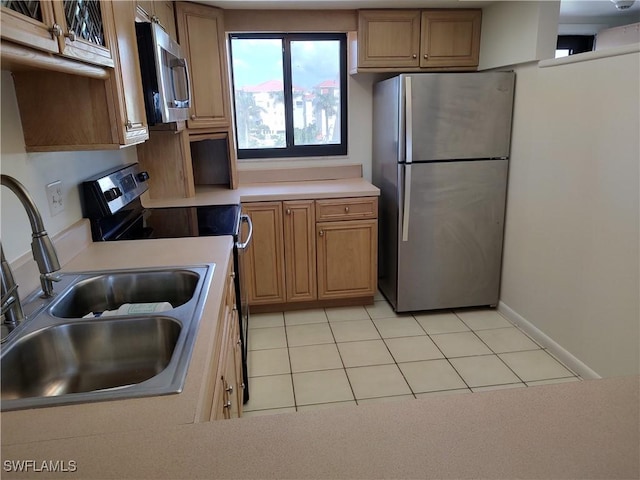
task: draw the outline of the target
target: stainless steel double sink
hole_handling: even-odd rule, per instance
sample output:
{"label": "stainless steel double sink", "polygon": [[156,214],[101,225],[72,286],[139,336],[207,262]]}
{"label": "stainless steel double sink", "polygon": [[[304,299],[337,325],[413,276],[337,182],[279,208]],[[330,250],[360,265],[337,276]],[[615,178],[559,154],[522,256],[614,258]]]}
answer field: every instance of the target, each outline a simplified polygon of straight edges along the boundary
{"label": "stainless steel double sink", "polygon": [[[177,393],[182,391],[200,320],[216,264],[195,266],[64,273],[56,289],[60,293],[50,299],[41,299],[35,293],[23,305],[28,319],[13,331],[0,353],[1,380],[1,411]],[[115,310],[124,303],[146,303],[169,302],[174,309],[158,313],[81,318],[88,313]]]}

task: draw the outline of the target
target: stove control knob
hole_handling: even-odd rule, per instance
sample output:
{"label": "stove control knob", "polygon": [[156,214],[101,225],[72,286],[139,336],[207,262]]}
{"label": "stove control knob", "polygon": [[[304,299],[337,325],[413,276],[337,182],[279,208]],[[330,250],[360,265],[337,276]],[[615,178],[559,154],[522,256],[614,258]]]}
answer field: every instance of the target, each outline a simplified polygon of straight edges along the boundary
{"label": "stove control knob", "polygon": [[116,187],[106,190],[103,194],[105,198],[108,202],[112,201],[121,196],[122,196],[122,191],[117,187]]}
{"label": "stove control knob", "polygon": [[136,177],[139,182],[143,182],[147,181],[150,177],[147,171],[144,171],[137,174]]}

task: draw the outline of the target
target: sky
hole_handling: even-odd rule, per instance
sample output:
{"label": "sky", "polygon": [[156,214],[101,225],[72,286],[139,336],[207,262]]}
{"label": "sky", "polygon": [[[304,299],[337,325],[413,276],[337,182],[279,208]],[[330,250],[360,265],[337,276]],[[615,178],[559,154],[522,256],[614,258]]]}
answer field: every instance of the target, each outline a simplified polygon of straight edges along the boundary
{"label": "sky", "polygon": [[[232,38],[232,59],[234,82],[236,88],[259,84],[269,80],[282,79],[282,39],[240,39]],[[339,79],[339,41],[292,41],[293,84],[297,86],[309,89],[325,80]]]}

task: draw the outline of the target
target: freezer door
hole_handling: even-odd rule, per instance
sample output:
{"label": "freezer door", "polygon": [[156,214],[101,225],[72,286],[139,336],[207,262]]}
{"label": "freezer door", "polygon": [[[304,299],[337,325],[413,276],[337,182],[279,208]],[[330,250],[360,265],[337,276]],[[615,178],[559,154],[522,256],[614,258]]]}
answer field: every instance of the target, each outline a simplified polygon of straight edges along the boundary
{"label": "freezer door", "polygon": [[402,87],[407,114],[405,139],[407,151],[406,158],[416,162],[434,160],[445,160],[491,158],[505,158],[509,156],[515,75],[513,72],[490,72],[488,73],[456,74],[417,74],[403,75]]}
{"label": "freezer door", "polygon": [[508,160],[486,160],[481,161],[439,162],[408,165],[401,168],[411,168],[410,182],[404,184],[400,194],[408,196],[407,209],[401,213],[403,228],[398,228],[398,275],[396,311],[401,312],[498,304]]}

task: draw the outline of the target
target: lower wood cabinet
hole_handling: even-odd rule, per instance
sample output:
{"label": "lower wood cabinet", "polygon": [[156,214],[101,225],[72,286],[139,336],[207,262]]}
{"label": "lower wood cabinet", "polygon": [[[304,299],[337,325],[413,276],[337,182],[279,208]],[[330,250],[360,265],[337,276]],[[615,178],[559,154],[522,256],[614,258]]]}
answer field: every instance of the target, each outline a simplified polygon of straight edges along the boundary
{"label": "lower wood cabinet", "polygon": [[242,348],[239,330],[239,321],[235,294],[233,262],[230,259],[222,305],[218,320],[218,333],[214,340],[214,351],[210,366],[210,377],[208,378],[204,396],[205,400],[200,419],[204,421],[237,418],[242,415],[243,395],[244,386],[242,371]]}
{"label": "lower wood cabinet", "polygon": [[377,197],[361,197],[325,200],[308,200],[243,203],[243,210],[253,221],[253,239],[244,257],[246,275],[245,280],[250,305],[280,307],[332,300],[372,297],[375,293],[377,285]]}
{"label": "lower wood cabinet", "polygon": [[325,222],[316,224],[317,241],[318,299],[326,299],[371,296],[375,294],[377,282],[377,220],[360,220],[358,221],[347,221]]}

